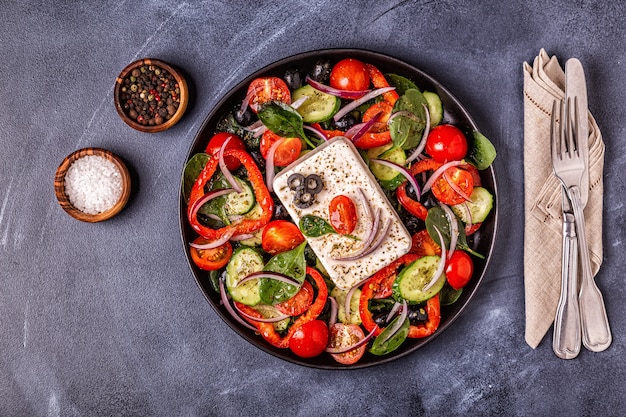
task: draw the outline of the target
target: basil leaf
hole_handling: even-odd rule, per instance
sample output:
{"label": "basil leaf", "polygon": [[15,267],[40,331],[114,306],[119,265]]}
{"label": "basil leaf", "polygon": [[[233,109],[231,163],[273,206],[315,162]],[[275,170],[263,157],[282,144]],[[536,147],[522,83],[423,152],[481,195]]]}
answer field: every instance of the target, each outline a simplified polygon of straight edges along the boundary
{"label": "basil leaf", "polygon": [[407,78],[396,74],[385,74],[385,77],[391,86],[395,87],[396,91],[399,95],[403,95],[406,91],[410,89],[414,89],[419,90],[415,83]]}
{"label": "basil leaf", "polygon": [[411,88],[407,90],[396,102],[392,112],[406,111],[410,112],[415,117],[411,117],[398,115],[391,120],[389,128],[394,145],[406,149],[416,148],[421,139],[422,133],[425,127],[425,110],[423,105],[427,103],[423,95],[419,90]]}
{"label": "basil leaf", "polygon": [[488,168],[492,164],[496,157],[496,151],[494,146],[487,137],[486,137],[481,133],[473,130],[472,137],[469,142],[469,151],[467,157],[480,171]]}
{"label": "basil leaf", "polygon": [[[432,207],[428,212],[425,223],[426,223],[426,228],[431,238],[441,247],[444,245],[447,249],[450,247],[451,235],[451,226],[449,222],[448,217],[445,212],[441,207]],[[464,226],[455,215],[453,220],[458,222],[458,227],[457,248],[464,250],[479,258],[484,259],[484,255],[477,252],[470,248],[467,242]],[[442,236],[443,240],[443,245],[435,229],[438,229]]]}
{"label": "basil leaf", "polygon": [[301,218],[299,223],[299,227],[305,237],[319,237],[328,234],[332,233],[336,233],[332,226],[324,219],[320,217],[313,215],[306,215]]}
{"label": "basil leaf", "polygon": [[260,107],[257,114],[259,118],[265,126],[273,132],[284,137],[298,137],[308,142],[308,138],[305,133],[303,127],[303,120],[301,115],[294,109],[290,106],[279,101],[272,101],[264,104]]}
{"label": "basil leaf", "polygon": [[182,185],[183,189],[183,197],[185,202],[188,203],[189,196],[194,183],[199,175],[201,173],[210,157],[210,155],[203,153],[198,153],[193,156],[187,163],[184,169]]}
{"label": "basil leaf", "polygon": [[[280,253],[272,257],[264,267],[264,271],[271,271],[287,275],[295,279],[302,284],[306,276],[306,265],[305,252],[306,242],[289,251]],[[273,305],[287,300],[295,295],[299,291],[300,286],[288,284],[281,281],[266,278],[262,278],[260,285],[260,293],[261,299],[264,303]]]}
{"label": "basil leaf", "polygon": [[369,350],[373,354],[379,356],[385,355],[390,353],[397,349],[406,339],[408,335],[410,327],[410,322],[408,318],[406,318],[400,328],[392,335],[389,334],[391,329],[400,318],[400,316],[398,316],[377,336]]}
{"label": "basil leaf", "polygon": [[463,292],[463,288],[456,290],[453,288],[446,282],[446,283],[442,289],[439,294],[441,306],[451,305],[457,301]]}

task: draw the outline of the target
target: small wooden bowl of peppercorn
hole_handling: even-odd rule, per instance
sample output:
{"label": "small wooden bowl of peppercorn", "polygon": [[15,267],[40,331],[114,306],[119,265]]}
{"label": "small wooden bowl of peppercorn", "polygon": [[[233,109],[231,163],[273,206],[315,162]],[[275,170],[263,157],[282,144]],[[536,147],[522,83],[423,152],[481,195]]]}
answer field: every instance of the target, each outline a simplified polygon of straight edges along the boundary
{"label": "small wooden bowl of peppercorn", "polygon": [[120,212],[126,204],[130,196],[131,184],[130,173],[121,158],[109,151],[101,148],[90,147],[77,150],[64,158],[56,172],[54,182],[55,194],[60,205],[66,213],[80,221],[92,223],[108,220]]}
{"label": "small wooden bowl of peppercorn", "polygon": [[185,79],[179,71],[172,66],[162,61],[155,59],[145,58],[131,63],[123,69],[116,80],[114,91],[114,99],[117,112],[124,122],[136,130],[153,133],[168,129],[179,121],[185,112],[189,99],[188,87]]}

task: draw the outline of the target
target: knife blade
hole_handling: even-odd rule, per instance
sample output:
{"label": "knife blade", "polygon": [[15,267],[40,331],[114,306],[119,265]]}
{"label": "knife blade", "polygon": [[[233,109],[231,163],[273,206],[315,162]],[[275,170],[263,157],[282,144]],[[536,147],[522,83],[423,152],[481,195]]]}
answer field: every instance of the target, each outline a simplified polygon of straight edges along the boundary
{"label": "knife blade", "polygon": [[[608,348],[612,341],[612,336],[602,295],[591,272],[588,249],[586,245],[579,244],[584,240],[585,231],[578,228],[582,225],[576,224],[576,232],[580,237],[578,244],[579,255],[581,262],[581,275],[578,299],[581,319],[581,326],[582,342],[586,349],[596,352],[602,351]],[[585,170],[583,175],[580,189],[581,201],[581,207],[577,208],[576,216],[583,216],[582,210],[588,201],[589,182],[588,139],[588,115],[586,82],[583,68],[579,60],[571,57],[565,64],[565,91],[566,111],[574,115],[574,121],[577,132],[578,150],[585,163]]]}

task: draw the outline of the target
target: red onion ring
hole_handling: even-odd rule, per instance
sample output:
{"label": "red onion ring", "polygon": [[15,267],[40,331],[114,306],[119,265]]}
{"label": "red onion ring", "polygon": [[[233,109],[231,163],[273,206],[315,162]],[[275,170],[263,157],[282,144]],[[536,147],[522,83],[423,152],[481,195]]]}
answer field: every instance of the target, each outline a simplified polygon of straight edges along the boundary
{"label": "red onion ring", "polygon": [[439,238],[440,245],[442,252],[439,263],[437,269],[433,275],[433,277],[429,283],[421,291],[426,291],[430,289],[436,282],[444,271],[447,257],[446,250],[442,234],[435,225],[434,228]]}
{"label": "red onion ring", "polygon": [[267,271],[260,271],[252,273],[245,277],[237,283],[237,286],[254,279],[265,278],[272,279],[283,282],[287,284],[293,285],[299,287],[301,286],[301,283],[295,279],[287,275],[279,273]]}
{"label": "red onion ring", "polygon": [[456,193],[462,197],[467,201],[471,201],[471,198],[456,184],[451,180],[447,174],[448,173],[444,171],[442,175],[445,180],[448,184]]}
{"label": "red onion ring", "polygon": [[291,107],[297,110],[305,101],[309,99],[309,96],[302,96],[297,100],[291,103]]}
{"label": "red onion ring", "polygon": [[376,239],[369,248],[359,255],[358,258],[361,258],[368,255],[376,250],[382,243],[384,239],[388,233],[391,226],[391,222],[390,219],[386,219],[381,232]]}
{"label": "red onion ring", "polygon": [[225,178],[236,192],[240,194],[243,190],[241,186],[235,178],[227,167],[224,160],[224,152],[226,147],[232,138],[230,135],[223,143],[219,150],[218,157],[218,161],[220,169]]}
{"label": "red onion ring", "polygon": [[344,304],[344,310],[346,318],[347,323],[351,323],[351,301],[354,294],[358,288],[358,287],[359,286],[355,285],[346,293],[346,298]]}
{"label": "red onion ring", "polygon": [[389,323],[393,317],[398,311],[401,307],[403,305],[398,302],[395,302],[394,305],[389,313],[386,318],[386,323]]}
{"label": "red onion ring", "polygon": [[428,107],[425,103],[422,103],[423,108],[424,107],[426,119],[425,126],[420,142],[415,149],[407,159],[407,162],[411,162],[416,159],[422,152],[426,145],[427,138],[430,132],[430,125],[431,121],[429,112]]}
{"label": "red onion ring", "polygon": [[330,309],[328,326],[329,328],[333,326],[337,321],[337,317],[338,309],[337,302],[335,298],[329,295],[328,299],[330,303]]}
{"label": "red onion ring", "polygon": [[312,132],[318,137],[324,141],[327,141],[328,139],[325,134],[321,131],[313,127],[308,125],[303,125],[304,129]]}
{"label": "red onion ring", "polygon": [[398,320],[393,326],[389,328],[388,332],[387,337],[383,338],[382,342],[385,342],[391,339],[398,331],[402,326],[404,322],[408,316],[408,312],[407,303],[404,299],[401,308],[401,312]]}
{"label": "red onion ring", "polygon": [[366,122],[357,124],[350,128],[346,133],[346,137],[347,137],[354,142],[370,130],[373,125],[379,120],[383,113],[382,111],[375,114],[371,119]]}
{"label": "red onion ring", "polygon": [[199,210],[204,204],[213,199],[235,191],[231,188],[225,188],[227,189],[222,189],[209,192],[195,202],[191,209],[190,214],[192,218],[196,217]]}
{"label": "red onion ring", "polygon": [[391,123],[391,121],[397,117],[406,117],[416,122],[419,122],[419,118],[412,112],[407,110],[400,110],[402,111],[398,111],[391,114],[387,122],[388,127]]}
{"label": "red onion ring", "polygon": [[415,177],[411,173],[408,169],[403,166],[387,160],[373,158],[369,161],[381,164],[396,170],[402,174],[408,181],[414,189],[416,193],[418,201],[420,199],[421,195],[420,187]]}
{"label": "red onion ring", "polygon": [[242,102],[241,106],[238,112],[238,116],[241,117],[246,110],[249,105],[251,99],[255,94],[263,89],[263,87],[258,87],[247,93],[247,94]]}
{"label": "red onion ring", "polygon": [[447,255],[448,260],[452,255],[455,250],[457,244],[459,233],[459,228],[458,221],[456,216],[448,206],[440,202],[440,206],[444,211],[448,219],[450,226],[450,232],[451,236],[450,245]]}
{"label": "red onion ring", "polygon": [[231,305],[229,301],[224,287],[224,283],[222,279],[220,279],[219,282],[220,296],[222,303],[228,312],[234,319],[245,327],[253,331],[257,332],[258,330],[253,326],[248,323],[239,316],[235,311]]}
{"label": "red onion ring", "polygon": [[337,121],[341,119],[345,115],[362,104],[378,96],[387,92],[395,90],[395,87],[386,87],[373,90],[361,97],[351,102],[338,111],[333,117],[334,120]]}
{"label": "red onion ring", "polygon": [[363,254],[369,247],[372,243],[379,229],[381,208],[378,208],[374,216],[372,226],[369,231],[368,235],[363,244],[358,250],[351,255],[343,257],[332,258],[338,261],[346,261],[359,259],[363,256]]}
{"label": "red onion ring", "polygon": [[309,76],[304,79],[307,83],[316,89],[324,93],[339,97],[345,99],[357,99],[363,96],[372,90],[342,90],[331,87],[321,83],[314,80]]}
{"label": "red onion ring", "polygon": [[234,235],[235,229],[230,229],[225,232],[223,236],[216,240],[205,244],[197,244],[193,242],[189,243],[190,246],[200,250],[212,249],[221,246],[227,242]]}
{"label": "red onion ring", "polygon": [[238,313],[242,316],[249,319],[259,322],[268,323],[275,323],[290,317],[290,316],[283,314],[281,314],[278,316],[270,318],[261,318],[255,317],[246,313],[240,309],[235,304],[235,308]]}
{"label": "red onion ring", "polygon": [[378,326],[375,326],[373,330],[369,333],[361,340],[353,344],[346,347],[328,348],[325,349],[326,352],[332,354],[339,354],[348,352],[358,348],[367,343],[374,335],[378,329]]}
{"label": "red onion ring", "polygon": [[433,183],[437,180],[439,176],[449,168],[455,166],[463,165],[465,162],[459,160],[455,160],[446,163],[436,170],[433,173],[425,184],[422,190],[423,193],[427,192],[431,187]]}
{"label": "red onion ring", "polygon": [[268,190],[271,192],[273,191],[273,181],[275,174],[275,165],[274,163],[275,153],[278,147],[284,142],[285,142],[286,138],[280,138],[275,142],[271,145],[267,153],[266,166],[266,182]]}
{"label": "red onion ring", "polygon": [[252,234],[248,233],[249,234],[242,234],[235,236],[231,237],[231,240],[234,241],[240,241],[250,239],[254,237],[256,235]]}

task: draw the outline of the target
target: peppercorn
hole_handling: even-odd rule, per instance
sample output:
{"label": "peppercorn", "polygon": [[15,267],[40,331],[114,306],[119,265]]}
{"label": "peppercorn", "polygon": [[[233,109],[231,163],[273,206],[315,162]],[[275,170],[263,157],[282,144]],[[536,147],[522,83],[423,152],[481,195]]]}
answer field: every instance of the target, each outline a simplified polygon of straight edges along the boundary
{"label": "peppercorn", "polygon": [[180,89],[173,75],[166,70],[155,65],[144,65],[133,69],[129,75],[123,79],[123,87],[120,91],[120,102],[124,103],[123,107],[126,114],[131,118],[144,125],[156,125],[161,124],[170,119],[176,112],[180,103]]}

